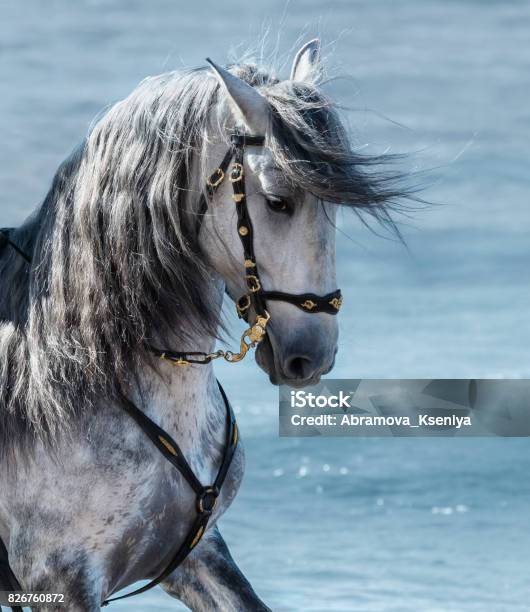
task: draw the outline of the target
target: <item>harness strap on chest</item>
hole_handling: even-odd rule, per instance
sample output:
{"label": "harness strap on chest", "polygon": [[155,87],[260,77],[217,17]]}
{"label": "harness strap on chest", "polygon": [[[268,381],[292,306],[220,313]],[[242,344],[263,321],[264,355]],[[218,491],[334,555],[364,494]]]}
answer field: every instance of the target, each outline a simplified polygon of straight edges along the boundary
{"label": "harness strap on chest", "polygon": [[[2,539],[0,537],[0,591],[23,591],[21,586],[11,568],[9,564],[8,551]],[[23,612],[23,607],[16,605],[9,606],[12,612]],[[2,606],[0,606],[0,612],[2,611]]]}
{"label": "harness strap on chest", "polygon": [[175,441],[170,435],[157,425],[130,400],[125,400],[126,410],[165,458],[179,471],[196,494],[195,508],[196,516],[183,542],[161,574],[142,587],[124,595],[105,600],[101,606],[105,606],[112,602],[140,594],[156,586],[171,574],[184,560],[200,541],[205,532],[230,467],[233,456],[237,447],[238,433],[235,417],[229,401],[223,388],[218,381],[218,385],[226,410],[226,432],[225,449],[221,464],[213,484],[209,486],[203,486],[195,474]]}

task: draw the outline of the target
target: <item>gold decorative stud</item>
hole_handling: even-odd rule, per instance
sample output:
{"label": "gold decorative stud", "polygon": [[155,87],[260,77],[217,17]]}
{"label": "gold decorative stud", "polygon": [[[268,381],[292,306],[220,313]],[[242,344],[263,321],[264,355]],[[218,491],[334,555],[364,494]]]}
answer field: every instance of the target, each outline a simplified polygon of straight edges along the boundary
{"label": "gold decorative stud", "polygon": [[252,268],[256,266],[255,262],[249,259],[246,259],[244,263],[245,268]]}
{"label": "gold decorative stud", "polygon": [[249,231],[247,227],[245,226],[241,226],[239,229],[239,233],[241,236],[245,236],[248,235]]}
{"label": "gold decorative stud", "polygon": [[245,295],[236,302],[236,308],[239,318],[243,318],[246,311],[250,308],[251,304],[250,296],[249,295]]}
{"label": "gold decorative stud", "polygon": [[172,455],[177,456],[178,453],[175,449],[163,436],[160,435],[158,436],[159,440]]}
{"label": "gold decorative stud", "polygon": [[245,198],[245,194],[241,194],[243,193],[239,194],[233,194],[233,196],[232,197],[235,203],[240,203]]}
{"label": "gold decorative stud", "polygon": [[303,308],[309,311],[313,310],[317,305],[315,302],[309,299],[300,305],[303,307]]}
{"label": "gold decorative stud", "polygon": [[337,298],[337,296],[329,301],[329,304],[334,307],[337,311],[340,310],[341,306],[342,306],[343,298],[341,297]]}
{"label": "gold decorative stud", "polygon": [[193,540],[190,545],[190,549],[194,548],[196,545],[200,540],[203,534],[204,530],[204,526],[201,526],[198,530]]}

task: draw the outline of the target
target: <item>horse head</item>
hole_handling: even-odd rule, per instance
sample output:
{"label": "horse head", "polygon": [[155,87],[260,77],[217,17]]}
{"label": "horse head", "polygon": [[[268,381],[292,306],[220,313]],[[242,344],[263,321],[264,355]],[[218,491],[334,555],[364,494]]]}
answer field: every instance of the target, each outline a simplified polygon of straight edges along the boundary
{"label": "horse head", "polygon": [[[313,40],[302,47],[295,57],[289,81],[280,81],[247,66],[225,70],[209,60],[219,84],[219,109],[212,124],[206,166],[213,170],[226,152],[226,135],[235,131],[255,137],[264,136],[263,146],[251,139],[243,154],[246,194],[233,196],[230,181],[223,181],[211,199],[200,235],[201,246],[214,269],[225,280],[227,293],[238,303],[246,294],[252,296],[253,287],[246,282],[249,274],[264,296],[263,305],[270,318],[265,339],[257,349],[257,361],[273,383],[295,386],[314,384],[333,367],[338,341],[337,313],[342,302],[336,283],[335,254],[335,220],[337,204],[367,204],[371,187],[366,177],[359,173],[344,130],[331,103],[316,86],[321,70],[319,40]],[[249,260],[239,232],[248,231],[238,223],[239,206],[246,206],[251,222],[253,257]],[[246,297],[247,318],[259,314],[255,305]],[[213,175],[216,188],[224,173],[219,168]]]}

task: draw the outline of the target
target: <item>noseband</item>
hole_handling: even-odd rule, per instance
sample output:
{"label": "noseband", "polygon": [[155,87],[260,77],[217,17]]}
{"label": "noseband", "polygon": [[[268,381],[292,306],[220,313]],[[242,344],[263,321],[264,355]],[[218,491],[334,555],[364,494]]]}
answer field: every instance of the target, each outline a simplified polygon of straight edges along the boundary
{"label": "noseband", "polygon": [[185,353],[150,349],[159,357],[169,361],[176,365],[201,364],[210,363],[213,359],[222,358],[233,363],[242,360],[250,348],[254,347],[264,339],[270,316],[266,308],[267,301],[282,301],[293,305],[309,314],[322,313],[336,315],[342,306],[342,297],[340,289],[322,296],[312,293],[294,294],[272,290],[265,290],[260,278],[254,250],[254,233],[246,199],[244,160],[244,151],[246,146],[264,146],[265,136],[254,136],[234,132],[231,136],[231,145],[218,168],[208,177],[206,184],[206,193],[202,196],[199,209],[199,229],[208,207],[216,192],[227,176],[232,186],[233,192],[232,196],[237,212],[237,230],[242,244],[244,257],[245,281],[247,292],[237,300],[236,305],[238,316],[248,322],[250,310],[254,309],[255,321],[242,335],[239,353],[221,350],[212,353],[192,352]]}

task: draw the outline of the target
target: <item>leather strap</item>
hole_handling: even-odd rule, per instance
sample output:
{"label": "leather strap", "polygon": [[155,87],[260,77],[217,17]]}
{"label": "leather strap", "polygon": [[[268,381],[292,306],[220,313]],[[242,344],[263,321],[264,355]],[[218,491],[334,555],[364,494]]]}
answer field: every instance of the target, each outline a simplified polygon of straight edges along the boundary
{"label": "leather strap", "polygon": [[322,312],[333,315],[337,315],[340,309],[342,302],[342,295],[340,289],[323,296],[318,295],[313,293],[295,294],[286,293],[278,291],[263,291],[262,295],[265,300],[282,301],[292,304],[297,307],[306,312]]}
{"label": "leather strap", "polygon": [[0,254],[4,248],[9,245],[29,264],[31,264],[32,260],[30,256],[25,253],[15,242],[11,240],[10,235],[13,230],[12,228],[2,228],[0,231]]}
{"label": "leather strap", "polygon": [[148,344],[147,348],[153,355],[161,359],[172,362],[175,365],[183,365],[194,364],[205,365],[213,361],[217,356],[213,353],[210,354],[197,351],[184,352],[180,352],[169,350],[161,350]]}
{"label": "leather strap", "polygon": [[242,146],[236,146],[234,160],[230,174],[229,179],[232,184],[234,204],[237,212],[237,230],[243,249],[244,256],[245,278],[249,299],[257,315],[266,315],[265,303],[262,296],[262,289],[254,249],[254,231],[246,200],[245,176],[244,167],[244,150]]}
{"label": "leather strap", "polygon": [[[0,537],[0,590],[5,591],[23,591],[21,586],[11,568],[9,564],[8,551],[2,539]],[[23,607],[16,605],[9,606],[13,612],[23,612]],[[0,612],[2,611],[2,607],[0,605]]]}
{"label": "leather strap", "polygon": [[226,174],[230,163],[236,153],[236,149],[241,149],[247,146],[263,146],[265,140],[265,136],[255,136],[234,132],[230,138],[231,145],[217,169],[209,176],[206,182],[206,193],[201,196],[198,210],[197,229],[197,233],[199,232],[204,216],[207,211],[209,203],[217,190],[224,180]]}
{"label": "leather strap", "polygon": [[231,144],[236,147],[242,148],[246,146],[263,146],[265,142],[265,137],[261,135],[251,135],[239,132],[235,132],[231,134]]}
{"label": "leather strap", "polygon": [[225,178],[226,173],[233,156],[233,148],[231,147],[227,152],[218,168],[209,176],[206,182],[206,192],[201,195],[198,212],[197,227],[197,234],[200,230],[204,216],[207,211],[209,203],[220,185],[221,185]]}
{"label": "leather strap", "polygon": [[211,486],[203,486],[194,473],[174,439],[149,418],[129,400],[124,400],[126,410],[161,453],[182,475],[196,494],[196,516],[184,540],[162,573],[145,585],[124,595],[105,600],[101,605],[106,606],[111,602],[131,597],[143,593],[157,585],[170,575],[185,559],[203,537],[230,467],[238,442],[238,431],[234,414],[227,396],[219,381],[217,383],[227,412],[225,450],[216,478]]}

